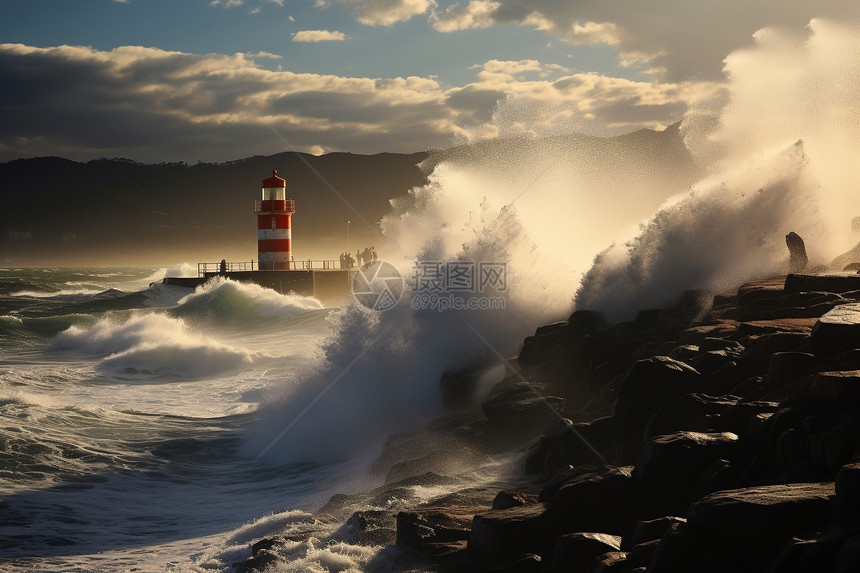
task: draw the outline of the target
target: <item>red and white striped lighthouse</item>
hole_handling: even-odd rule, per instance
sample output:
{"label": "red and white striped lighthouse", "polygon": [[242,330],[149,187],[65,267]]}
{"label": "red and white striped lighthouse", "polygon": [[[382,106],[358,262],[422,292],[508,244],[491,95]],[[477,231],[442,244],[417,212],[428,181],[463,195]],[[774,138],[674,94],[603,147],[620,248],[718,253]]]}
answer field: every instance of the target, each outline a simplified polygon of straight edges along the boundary
{"label": "red and white striped lighthouse", "polygon": [[286,180],[277,176],[277,170],[273,170],[273,176],[262,181],[262,201],[255,201],[254,211],[258,218],[258,261],[260,270],[283,270],[290,269],[292,256],[291,243],[291,215],[295,213],[295,202],[291,199],[286,199]]}

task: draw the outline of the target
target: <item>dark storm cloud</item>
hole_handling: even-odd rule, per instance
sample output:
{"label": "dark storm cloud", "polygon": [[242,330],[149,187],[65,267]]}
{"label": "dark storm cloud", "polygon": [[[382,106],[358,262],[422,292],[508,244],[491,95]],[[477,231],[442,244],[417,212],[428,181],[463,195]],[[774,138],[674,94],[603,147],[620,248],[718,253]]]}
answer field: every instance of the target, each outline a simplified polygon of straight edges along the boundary
{"label": "dark storm cloud", "polygon": [[[674,102],[664,118],[651,111],[640,116],[631,110],[621,128],[647,127],[676,121],[679,117],[667,115],[680,107],[677,93],[651,85],[589,75],[552,84],[552,78],[565,70],[557,66],[545,66],[534,60],[508,61],[492,60],[478,67],[474,83],[444,88],[433,79],[418,77],[375,79],[274,71],[259,67],[252,56],[211,54],[197,55],[127,45],[107,52],[85,47],[36,48],[17,44],[0,44],[0,81],[7,88],[0,92],[0,160],[37,155],[61,155],[79,160],[102,156],[123,156],[142,161],[223,160],[282,151],[287,144],[301,151],[349,150],[354,152],[409,151],[449,145],[453,139],[493,136],[497,101],[515,97],[532,109],[575,105],[590,110],[623,99],[656,106]],[[547,130],[562,116],[551,113],[539,118]]]}

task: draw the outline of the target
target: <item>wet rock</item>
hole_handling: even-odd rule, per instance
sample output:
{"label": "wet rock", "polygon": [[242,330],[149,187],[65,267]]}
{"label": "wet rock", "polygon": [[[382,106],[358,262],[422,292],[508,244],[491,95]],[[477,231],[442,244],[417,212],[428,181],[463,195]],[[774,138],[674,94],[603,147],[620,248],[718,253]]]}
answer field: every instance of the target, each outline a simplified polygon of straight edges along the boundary
{"label": "wet rock", "polygon": [[598,335],[605,331],[607,327],[606,321],[602,314],[596,311],[590,310],[578,310],[571,314],[568,319],[568,323],[576,335],[585,334]]}
{"label": "wet rock", "polygon": [[813,291],[835,293],[843,293],[853,291],[860,290],[860,276],[838,275],[810,275],[796,274],[792,273],[786,277],[784,289],[787,292],[808,292]]}
{"label": "wet rock", "polygon": [[621,547],[621,537],[601,533],[585,532],[563,534],[556,539],[553,551],[550,571],[554,573],[562,573],[570,571],[583,571],[598,557],[608,552],[619,551]]}
{"label": "wet rock", "polygon": [[773,354],[781,352],[801,352],[811,339],[808,334],[801,332],[773,332],[760,335],[751,346],[748,355],[749,360],[758,368],[756,372],[766,373],[769,366],[770,359]]}
{"label": "wet rock", "polygon": [[525,463],[525,474],[530,475],[538,474],[551,475],[570,466],[585,466],[605,463],[610,454],[614,424],[612,418],[605,417],[589,422],[577,423],[561,428],[550,434],[542,436],[530,450]]}
{"label": "wet rock", "polygon": [[431,471],[455,474],[461,469],[474,465],[485,457],[473,451],[464,445],[455,443],[456,448],[434,451],[422,457],[404,460],[393,464],[386,477],[386,483],[394,483],[411,477],[423,475]]}
{"label": "wet rock", "polygon": [[716,569],[709,555],[704,549],[704,541],[686,524],[673,524],[670,530],[660,539],[648,572],[655,573],[688,573],[694,571],[698,573],[715,573]]}
{"label": "wet rock", "polygon": [[419,556],[421,560],[437,567],[442,571],[453,572],[461,572],[465,573],[474,570],[474,563],[468,550],[466,540],[458,540],[456,541],[425,543],[415,546],[411,550],[414,554]]}
{"label": "wet rock", "polygon": [[396,543],[396,518],[392,512],[379,510],[363,510],[355,512],[335,534],[334,537],[356,545],[379,545],[386,546]]}
{"label": "wet rock", "polygon": [[498,564],[494,566],[484,569],[485,573],[538,573],[544,570],[542,556],[531,554],[527,554],[522,556],[512,559],[505,563]]}
{"label": "wet rock", "polygon": [[735,396],[712,396],[700,393],[691,393],[681,397],[660,408],[649,420],[645,433],[646,439],[650,439],[657,436],[671,434],[681,431],[707,431],[717,423],[717,417],[728,407],[737,403],[739,398]]}
{"label": "wet rock", "polygon": [[683,362],[690,365],[691,361],[697,357],[701,352],[698,345],[688,344],[677,346],[668,353],[669,358]]}
{"label": "wet rock", "polygon": [[823,531],[807,536],[796,537],[787,542],[770,564],[768,573],[815,573],[823,571],[835,571],[838,552],[846,541],[860,533],[856,528],[828,527]]}
{"label": "wet rock", "polygon": [[860,570],[860,534],[846,541],[840,549],[836,556],[836,573],[853,573]]}
{"label": "wet rock", "polygon": [[599,573],[622,572],[626,573],[630,570],[630,566],[627,553],[623,552],[608,552],[595,559],[590,565],[585,573]]}
{"label": "wet rock", "polygon": [[648,442],[642,452],[633,472],[642,496],[643,510],[646,517],[652,517],[682,513],[690,502],[698,479],[705,469],[719,459],[729,459],[733,457],[738,445],[738,436],[730,432],[720,433],[679,432],[669,435],[657,436]]}
{"label": "wet rock", "polygon": [[642,567],[644,570],[652,562],[661,539],[656,539],[638,544],[627,551],[627,565],[630,567]]}
{"label": "wet rock", "polygon": [[856,458],[853,462],[843,466],[837,474],[836,483],[836,513],[839,519],[846,522],[855,523],[860,523],[860,459]]}
{"label": "wet rock", "polygon": [[541,492],[540,499],[544,501],[553,496],[563,531],[568,532],[594,531],[623,536],[629,534],[636,521],[636,512],[635,493],[631,467],[600,466],[586,469],[577,468],[576,475],[566,481],[552,494],[554,484],[550,484]]}
{"label": "wet rock", "polygon": [[498,510],[505,509],[538,503],[538,494],[528,493],[512,490],[505,490],[498,493],[493,501],[492,508]]}
{"label": "wet rock", "polygon": [[232,564],[233,570],[237,573],[260,573],[278,562],[279,558],[277,554],[267,550],[265,550],[244,561]]}
{"label": "wet rock", "polygon": [[523,382],[517,378],[509,377],[495,386],[481,407],[488,421],[489,429],[509,446],[520,445],[539,435],[549,426],[560,419],[560,413],[564,406],[564,399],[554,396],[542,396],[540,387],[532,383]]}
{"label": "wet rock", "polygon": [[684,395],[701,390],[701,375],[693,368],[681,362],[662,356],[636,362],[623,381],[620,388],[614,416],[616,426],[617,446],[616,454],[619,461],[633,460],[637,456],[643,441],[645,428],[651,416],[666,404]]}
{"label": "wet rock", "polygon": [[468,539],[474,513],[468,510],[440,509],[423,509],[411,511],[403,511],[398,513],[396,519],[396,546],[403,548],[408,548],[427,543],[434,543],[455,541]]}
{"label": "wet rock", "polygon": [[673,526],[688,522],[685,518],[674,516],[663,516],[658,518],[649,520],[644,520],[637,523],[627,545],[633,546],[660,539],[672,530]]}
{"label": "wet rock", "polygon": [[811,395],[816,398],[837,403],[848,408],[860,406],[860,370],[846,371],[824,372],[817,374],[813,380],[811,391]]}
{"label": "wet rock", "polygon": [[720,412],[714,430],[732,432],[739,435],[747,434],[753,419],[762,414],[771,414],[775,412],[779,409],[779,403],[770,401],[752,400],[754,401],[739,401],[733,404],[727,405],[725,409]]}
{"label": "wet rock", "polygon": [[688,524],[699,532],[733,538],[739,538],[766,546],[780,543],[794,535],[800,534],[826,522],[830,516],[831,501],[835,494],[835,484],[831,482],[770,485],[715,492],[691,504],[688,510]]}
{"label": "wet rock", "polygon": [[819,318],[812,331],[811,338],[815,348],[822,352],[830,354],[837,354],[841,351],[860,348],[860,303],[852,303],[837,306]]}
{"label": "wet rock", "polygon": [[767,385],[771,388],[778,388],[793,380],[810,374],[814,372],[823,365],[821,359],[810,353],[793,351],[787,352],[778,352],[771,355],[768,368],[767,381]]}
{"label": "wet rock", "polygon": [[557,530],[555,516],[549,504],[539,503],[500,510],[492,510],[475,515],[473,520],[469,537],[469,548],[479,559],[496,560],[502,557],[511,557],[528,553],[543,555],[548,555],[552,548],[552,541]]}

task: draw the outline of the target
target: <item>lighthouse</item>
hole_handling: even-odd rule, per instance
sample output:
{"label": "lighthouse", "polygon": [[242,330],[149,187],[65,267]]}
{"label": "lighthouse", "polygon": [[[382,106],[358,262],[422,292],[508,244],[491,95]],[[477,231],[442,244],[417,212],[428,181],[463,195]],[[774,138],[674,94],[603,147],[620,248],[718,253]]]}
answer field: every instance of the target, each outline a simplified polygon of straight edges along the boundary
{"label": "lighthouse", "polygon": [[273,170],[272,177],[262,180],[262,200],[254,202],[254,211],[257,216],[258,232],[258,261],[260,270],[287,270],[291,268],[292,251],[291,246],[291,215],[295,213],[295,204],[294,200],[286,198],[286,180],[277,176],[277,170]]}

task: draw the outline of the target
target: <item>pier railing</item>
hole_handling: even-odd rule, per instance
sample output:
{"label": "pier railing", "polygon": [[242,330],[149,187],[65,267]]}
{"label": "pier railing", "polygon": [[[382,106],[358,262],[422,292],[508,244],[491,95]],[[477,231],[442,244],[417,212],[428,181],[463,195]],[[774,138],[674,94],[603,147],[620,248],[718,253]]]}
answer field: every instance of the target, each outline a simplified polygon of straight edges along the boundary
{"label": "pier railing", "polygon": [[[198,277],[204,277],[208,275],[223,273],[266,270],[260,268],[259,262],[253,261],[228,262],[198,263]],[[333,270],[341,268],[339,260],[320,260],[306,259],[289,261],[289,269],[277,269],[280,270]]]}

